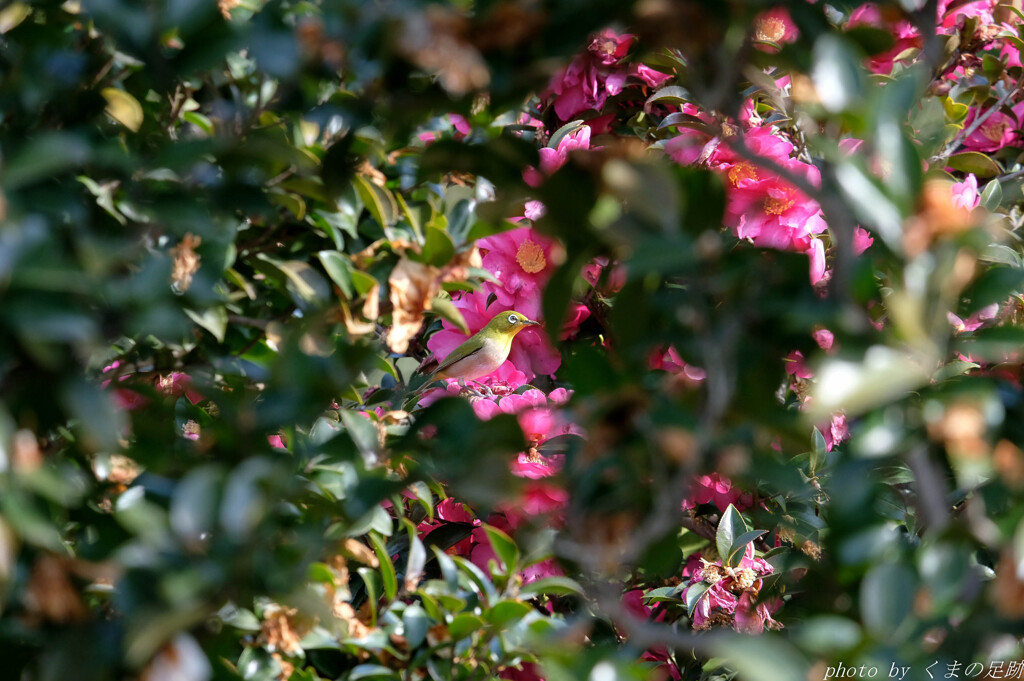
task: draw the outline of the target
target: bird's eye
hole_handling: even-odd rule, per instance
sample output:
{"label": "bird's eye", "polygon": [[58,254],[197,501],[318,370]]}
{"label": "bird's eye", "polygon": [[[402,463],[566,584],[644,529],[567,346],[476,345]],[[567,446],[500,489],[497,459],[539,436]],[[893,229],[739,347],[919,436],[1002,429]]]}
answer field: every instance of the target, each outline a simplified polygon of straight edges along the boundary
{"label": "bird's eye", "polygon": [[519,323],[519,319],[517,315],[511,313],[508,317],[508,321],[509,323],[514,325],[518,323]]}

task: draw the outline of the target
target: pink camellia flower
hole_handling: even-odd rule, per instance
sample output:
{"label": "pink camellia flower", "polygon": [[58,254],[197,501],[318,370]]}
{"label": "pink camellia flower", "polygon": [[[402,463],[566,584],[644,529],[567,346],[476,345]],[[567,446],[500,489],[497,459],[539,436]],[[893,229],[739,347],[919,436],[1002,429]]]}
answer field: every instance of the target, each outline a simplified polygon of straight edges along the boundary
{"label": "pink camellia flower", "polygon": [[952,204],[957,207],[967,211],[971,211],[980,205],[980,198],[977,179],[974,174],[968,174],[964,180],[953,184],[951,188],[952,196]]}
{"label": "pink camellia flower", "polygon": [[874,240],[869,231],[859,226],[855,226],[853,241],[853,250],[855,255],[859,255],[866,251],[873,243]]}
{"label": "pink camellia flower", "polygon": [[[763,582],[763,577],[774,572],[774,567],[763,559],[755,557],[753,543],[747,543],[743,557],[737,567],[725,566],[720,560],[713,562],[703,561],[702,568],[694,572],[687,587],[680,596],[685,600],[687,592],[697,584],[703,582],[709,585],[706,591],[698,597],[693,613],[693,629],[707,629],[718,624],[723,624],[731,620],[735,629],[751,633],[760,633],[765,627],[778,629],[783,626],[771,618],[768,608],[761,609],[760,604],[755,604]],[[760,623],[759,627],[752,621],[756,618]]]}
{"label": "pink camellia flower", "polygon": [[[969,0],[965,2],[961,0],[939,0],[937,7],[937,17],[940,27],[947,29],[955,29],[962,17],[979,17],[981,27],[994,23],[993,10],[995,3],[991,0]],[[950,5],[956,2],[955,8],[949,9]]]}
{"label": "pink camellia flower", "polygon": [[[682,165],[701,165],[714,166],[722,161],[719,150],[721,146],[719,138],[713,137],[705,131],[680,125],[678,134],[666,142],[664,149],[666,154],[673,160]],[[718,124],[715,118],[698,107],[688,102],[682,105],[680,113],[692,116],[715,129]]]}
{"label": "pink camellia flower", "polygon": [[[112,392],[114,403],[119,409],[131,411],[145,407],[150,403],[149,398],[137,391],[129,388],[116,387]],[[102,368],[102,374],[112,373],[116,374],[116,370],[121,366],[122,362],[119,360],[115,360],[109,365]],[[123,374],[117,377],[118,383],[130,380],[130,374]],[[107,379],[100,384],[102,388],[107,388],[111,384],[111,379]]]}
{"label": "pink camellia flower", "polygon": [[483,253],[482,264],[500,281],[500,286],[491,284],[488,294],[493,293],[499,306],[495,312],[505,309],[515,309],[535,320],[540,316],[540,292],[555,270],[562,255],[561,245],[555,240],[543,235],[528,227],[522,227],[481,239],[477,243]]}
{"label": "pink camellia flower", "polygon": [[[551,375],[561,363],[561,356],[549,343],[545,332],[541,329],[531,328],[519,333],[513,342],[508,360],[497,371],[475,380],[490,387],[494,384],[503,385],[512,391],[538,375]],[[496,304],[486,306],[490,290],[486,287],[479,291],[460,294],[453,302],[463,315],[471,335],[480,330],[499,312],[506,308]],[[428,340],[427,346],[439,359],[444,357],[469,337],[445,320],[442,328]],[[535,302],[529,306],[533,309],[539,308],[539,303]],[[532,312],[518,310],[530,316]]]}
{"label": "pink camellia flower", "polygon": [[[806,252],[812,248],[812,235],[823,233],[827,227],[821,215],[820,205],[774,174],[744,161],[728,166],[726,170],[727,203],[724,218],[725,224],[733,229],[738,238],[749,240],[757,246]],[[803,176],[814,186],[820,185],[820,173],[815,166],[787,158],[778,162],[790,171]]]}
{"label": "pink camellia flower", "polygon": [[[754,20],[754,39],[758,41],[782,44],[795,42],[799,36],[799,32],[788,11],[785,7],[777,7],[758,14]],[[773,52],[774,49],[766,45],[757,45],[758,49],[765,51]]]}
{"label": "pink camellia flower", "polygon": [[171,373],[158,379],[157,386],[160,391],[174,397],[179,397],[183,395],[194,405],[202,401],[205,398],[202,394],[194,389],[191,377],[187,374],[182,372],[171,372]]}
{"label": "pink camellia flower", "polygon": [[[447,118],[453,132],[452,137],[456,140],[464,139],[472,132],[472,128],[468,121],[460,114],[452,113],[448,113]],[[416,135],[418,139],[428,145],[433,142],[441,138],[445,133],[441,131],[434,130],[421,132]]]}
{"label": "pink camellia flower", "polygon": [[695,478],[689,497],[682,504],[682,509],[688,509],[703,504],[714,503],[719,510],[724,512],[731,503],[739,510],[745,510],[753,505],[753,495],[743,493],[738,489],[734,487],[729,479],[716,472],[708,475],[702,475]]}
{"label": "pink camellia flower", "polygon": [[651,370],[663,370],[694,383],[698,383],[706,378],[706,372],[699,367],[686,363],[675,348],[670,346],[667,350],[663,351],[659,349],[654,351],[647,360]]}
{"label": "pink camellia flower", "polygon": [[[561,138],[556,148],[546,147],[539,149],[540,163],[540,170],[528,166],[523,173],[523,180],[532,187],[538,187],[543,181],[544,177],[549,176],[564,165],[568,161],[569,154],[573,151],[590,149],[591,129],[590,125],[585,125]],[[542,202],[533,200],[526,203],[525,210],[526,217],[532,220],[540,219],[546,212],[546,208]]]}
{"label": "pink camellia flower", "polygon": [[[980,126],[964,139],[963,145],[966,149],[985,152],[993,152],[1007,146],[1020,145],[1020,131],[1022,115],[1024,111],[1024,101],[1012,107],[1013,117],[1000,111],[989,113]],[[964,122],[965,129],[969,129],[980,114],[978,107],[971,107]]]}
{"label": "pink camellia flower", "polygon": [[832,451],[833,447],[849,438],[849,428],[845,414],[840,412],[832,416],[829,422],[819,429],[825,441],[826,447],[826,451]]}
{"label": "pink camellia flower", "polygon": [[972,332],[982,327],[987,321],[991,321],[997,317],[999,309],[998,303],[994,303],[979,310],[964,320],[959,317],[952,312],[947,312],[947,317],[954,330],[955,335],[967,332]]}
{"label": "pink camellia flower", "polygon": [[536,664],[528,662],[522,662],[519,667],[506,667],[499,672],[498,678],[508,681],[544,681],[544,677],[540,673],[540,669]]}
{"label": "pink camellia flower", "polygon": [[882,29],[891,33],[895,39],[892,47],[885,51],[871,56],[868,60],[868,69],[877,74],[890,74],[897,60],[902,62],[911,58],[913,49],[922,47],[923,41],[915,26],[909,21],[894,7],[887,7],[883,10],[873,3],[866,3],[851,12],[846,27],[868,26]]}
{"label": "pink camellia flower", "polygon": [[279,434],[267,436],[267,441],[269,445],[275,448],[286,449],[286,445],[283,439],[283,437]]}
{"label": "pink camellia flower", "polygon": [[[435,521],[423,521],[417,528],[419,536],[423,537],[446,523],[465,523],[479,527],[480,521],[469,509],[466,505],[449,497],[439,502],[435,508]],[[467,557],[471,554],[474,544],[471,535],[446,549],[446,553]]]}
{"label": "pink camellia flower", "polygon": [[671,75],[653,69],[643,64],[638,64],[630,69],[630,75],[636,77],[645,85],[651,88],[658,88],[670,79]]}
{"label": "pink camellia flower", "polygon": [[607,257],[596,257],[593,261],[582,268],[582,277],[592,286],[597,288],[603,275],[607,271],[605,283],[598,291],[603,295],[610,296],[619,291],[625,285],[627,273],[625,267],[617,262],[611,262]]}
{"label": "pink camellia flower", "polygon": [[806,365],[803,353],[797,350],[789,353],[784,360],[784,367],[786,373],[800,379],[808,379],[813,377],[813,373]]}
{"label": "pink camellia flower", "polygon": [[629,71],[619,67],[619,63],[626,54],[632,42],[633,35],[619,34],[609,28],[592,39],[585,53],[574,58],[568,66],[555,75],[542,98],[546,100],[554,100],[555,113],[561,121],[567,121],[583,111],[602,109],[608,97],[618,95],[625,85]]}

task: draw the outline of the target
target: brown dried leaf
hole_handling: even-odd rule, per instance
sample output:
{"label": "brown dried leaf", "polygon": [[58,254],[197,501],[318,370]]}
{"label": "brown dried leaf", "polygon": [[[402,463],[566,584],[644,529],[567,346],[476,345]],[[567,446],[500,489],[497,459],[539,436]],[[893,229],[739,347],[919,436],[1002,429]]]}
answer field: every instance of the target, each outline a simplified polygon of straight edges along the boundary
{"label": "brown dried leaf", "polygon": [[458,96],[484,88],[490,83],[490,75],[486,64],[479,52],[468,40],[469,27],[466,18],[455,11],[432,5],[423,12],[411,13],[405,18],[400,39],[403,51],[412,63],[427,71],[437,74],[442,87],[451,94]]}
{"label": "brown dried leaf", "polygon": [[297,609],[283,606],[276,604],[271,604],[264,612],[264,620],[258,641],[271,652],[279,651],[288,655],[295,655],[303,652],[299,642],[312,627],[313,622],[305,618],[300,617]]}
{"label": "brown dried leaf", "polygon": [[379,562],[377,556],[370,548],[353,538],[346,538],[342,545],[342,550],[351,558],[370,567],[375,568],[379,568]]}
{"label": "brown dried leaf", "polygon": [[437,268],[413,261],[403,256],[389,276],[390,298],[393,308],[391,328],[388,332],[386,342],[393,352],[403,354],[407,351],[410,341],[422,328],[424,311],[431,309],[432,300],[441,290],[440,272]]}
{"label": "brown dried leaf", "polygon": [[194,274],[198,271],[201,263],[201,257],[193,250],[201,244],[201,238],[188,232],[178,245],[169,251],[173,259],[173,266],[171,278],[172,288],[179,293],[183,293],[188,290],[191,285]]}

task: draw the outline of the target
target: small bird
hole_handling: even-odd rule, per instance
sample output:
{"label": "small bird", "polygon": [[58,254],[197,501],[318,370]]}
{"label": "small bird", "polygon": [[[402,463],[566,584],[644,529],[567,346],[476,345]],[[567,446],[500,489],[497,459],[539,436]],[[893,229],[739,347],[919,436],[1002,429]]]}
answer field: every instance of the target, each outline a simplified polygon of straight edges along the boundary
{"label": "small bird", "polygon": [[462,381],[476,379],[492,372],[502,365],[508,357],[513,339],[519,332],[530,326],[540,326],[539,322],[530,320],[524,315],[513,310],[508,310],[499,313],[482,329],[450,352],[434,371],[429,382],[440,379],[456,378]]}

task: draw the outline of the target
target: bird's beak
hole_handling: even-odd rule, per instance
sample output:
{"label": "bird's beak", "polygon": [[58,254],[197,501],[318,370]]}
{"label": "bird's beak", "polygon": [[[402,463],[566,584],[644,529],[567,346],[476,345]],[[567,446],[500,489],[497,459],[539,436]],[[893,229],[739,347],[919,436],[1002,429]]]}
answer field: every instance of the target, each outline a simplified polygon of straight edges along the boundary
{"label": "bird's beak", "polygon": [[531,326],[541,326],[540,322],[524,319],[522,322],[523,324]]}

